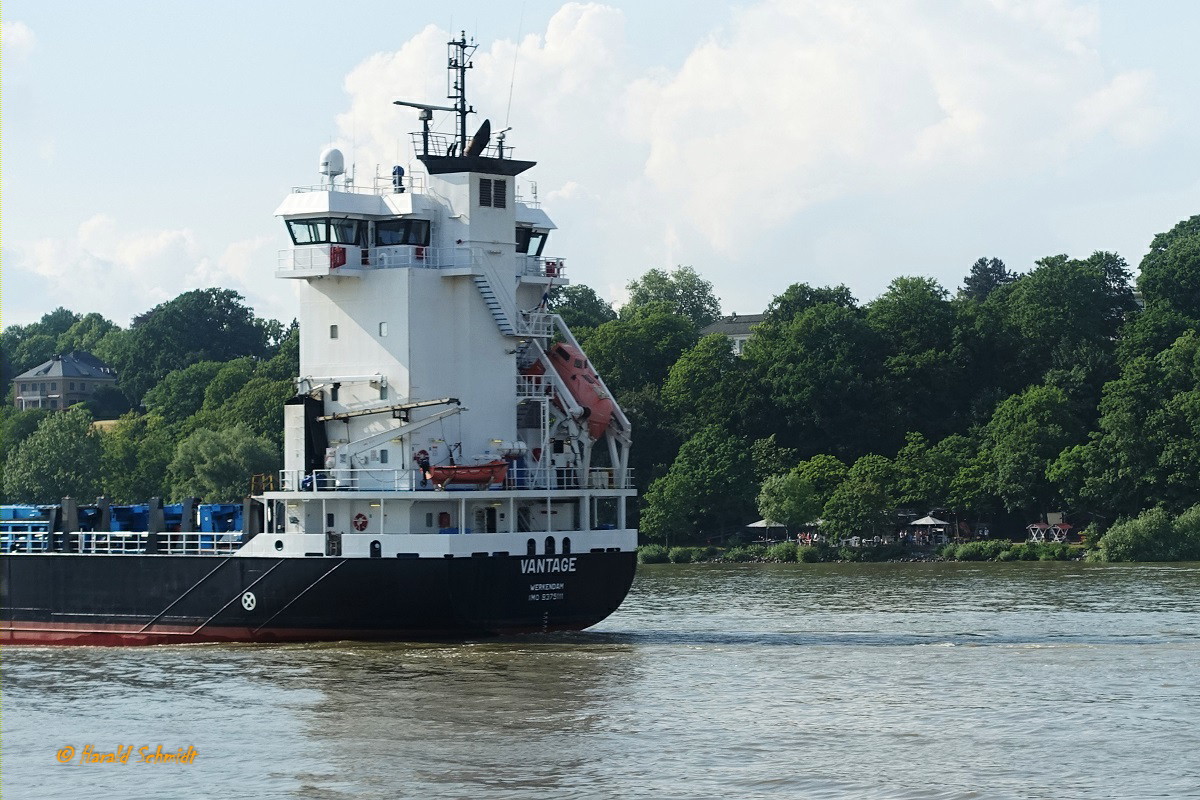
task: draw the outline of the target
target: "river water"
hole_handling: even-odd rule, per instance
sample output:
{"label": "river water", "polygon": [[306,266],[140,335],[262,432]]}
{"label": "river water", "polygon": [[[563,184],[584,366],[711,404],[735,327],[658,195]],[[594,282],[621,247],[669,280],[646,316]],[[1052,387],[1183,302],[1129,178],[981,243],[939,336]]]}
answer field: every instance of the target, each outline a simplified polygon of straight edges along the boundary
{"label": "river water", "polygon": [[[641,567],[631,596],[617,614],[591,631],[569,635],[420,645],[211,645],[146,648],[4,648],[2,797],[21,798],[978,798],[1200,798],[1200,564],[1127,566],[1048,563],[1005,564],[671,565]],[[174,752],[191,745],[197,753],[192,764],[134,764],[140,747]],[[80,764],[78,752],[90,743],[97,753],[134,745],[128,764]],[[78,749],[71,762],[59,765],[55,754],[67,745]]]}

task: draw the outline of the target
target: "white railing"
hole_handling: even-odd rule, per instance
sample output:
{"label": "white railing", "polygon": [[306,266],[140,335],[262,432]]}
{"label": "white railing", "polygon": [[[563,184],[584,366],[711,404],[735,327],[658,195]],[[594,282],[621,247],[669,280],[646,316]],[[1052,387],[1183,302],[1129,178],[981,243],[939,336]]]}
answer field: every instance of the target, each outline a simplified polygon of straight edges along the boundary
{"label": "white railing", "polygon": [[[51,551],[51,536],[66,536],[59,544],[69,552],[97,555],[131,555],[147,553],[150,534],[146,532],[110,531],[79,531],[66,534],[55,534],[44,532],[14,532],[0,534],[0,553],[38,553]],[[156,552],[160,554],[183,555],[231,554],[241,546],[243,534],[239,532],[161,532],[156,535]]]}
{"label": "white railing", "polygon": [[31,553],[48,551],[50,543],[50,534],[44,531],[11,531],[0,534],[0,552],[9,553]]}
{"label": "white railing", "polygon": [[[307,271],[324,272],[333,269],[343,268],[357,269],[362,267],[362,248],[351,245],[331,244],[310,245],[280,250],[277,255],[277,270],[283,271],[309,272]],[[344,256],[344,261],[336,266],[332,263],[331,252],[332,248],[340,248]]]}
{"label": "white railing", "polygon": [[169,554],[231,554],[242,546],[243,532],[164,532],[158,534],[159,552]]}
{"label": "white railing", "polygon": [[541,257],[518,254],[517,258],[522,262],[522,274],[526,275],[547,277],[554,278],[565,277],[566,266],[565,259],[557,257]]}
{"label": "white railing", "polygon": [[[344,492],[387,492],[430,491],[435,489],[433,482],[425,479],[419,469],[329,469],[305,473],[300,470],[280,470],[280,490],[287,492],[331,491]],[[510,466],[504,484],[504,489],[517,490],[632,488],[632,470],[627,470],[625,481],[619,481],[614,470],[610,468],[591,468],[585,478],[576,467],[541,466],[522,468]],[[479,490],[488,488],[480,484]]]}
{"label": "white railing", "polygon": [[520,334],[533,337],[551,337],[554,332],[554,315],[548,313],[532,312],[520,312],[517,327]]}
{"label": "white railing", "polygon": [[543,375],[519,375],[516,376],[516,393],[518,398],[539,398],[544,397],[550,393],[550,385]]}
{"label": "white railing", "polygon": [[[291,187],[293,193],[327,192],[332,191],[360,194],[379,195],[388,195],[396,193],[391,176],[376,175],[372,177],[372,185],[345,182],[339,183],[335,186],[324,184]],[[418,194],[424,193],[425,185],[425,174],[418,172],[406,172],[402,180],[402,184],[407,192]]]}
{"label": "white railing", "polygon": [[[284,272],[334,274],[337,269],[355,270],[409,268],[444,269],[459,267],[475,267],[481,263],[482,253],[480,249],[463,247],[439,248],[410,245],[385,246],[365,249],[350,245],[311,245],[279,250],[277,256],[277,270]],[[335,247],[342,248],[345,254],[344,264],[333,267],[330,250]]]}
{"label": "white railing", "polygon": [[95,532],[73,532],[70,536],[76,552],[91,554],[136,554],[145,553],[148,534],[144,532],[120,532],[99,531]]}

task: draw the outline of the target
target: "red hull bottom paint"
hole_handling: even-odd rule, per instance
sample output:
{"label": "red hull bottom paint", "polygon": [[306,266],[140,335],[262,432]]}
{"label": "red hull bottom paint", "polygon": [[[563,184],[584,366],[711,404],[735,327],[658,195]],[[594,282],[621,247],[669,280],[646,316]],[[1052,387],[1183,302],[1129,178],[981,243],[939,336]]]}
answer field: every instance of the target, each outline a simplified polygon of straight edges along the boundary
{"label": "red hull bottom paint", "polygon": [[[203,633],[194,633],[193,629],[158,626],[143,631],[137,626],[113,626],[103,629],[93,629],[82,625],[62,624],[40,624],[36,627],[8,627],[0,630],[0,645],[63,646],[137,646],[217,643],[285,643],[327,641],[413,641],[446,640],[472,638],[468,632],[460,629],[441,631],[424,629],[417,631],[325,629],[294,629],[206,628]],[[499,630],[478,630],[475,636],[488,636],[571,631],[581,630],[578,626],[552,624],[544,627],[521,626]]]}

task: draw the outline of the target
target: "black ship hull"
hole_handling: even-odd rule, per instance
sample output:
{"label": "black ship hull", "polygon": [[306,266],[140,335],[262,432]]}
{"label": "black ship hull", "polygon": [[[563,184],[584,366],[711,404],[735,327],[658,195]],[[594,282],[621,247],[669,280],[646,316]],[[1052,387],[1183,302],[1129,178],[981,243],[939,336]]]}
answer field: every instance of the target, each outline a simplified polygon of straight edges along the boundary
{"label": "black ship hull", "polygon": [[575,555],[531,557],[495,556],[464,558],[278,558],[148,555],[19,554],[0,557],[0,644],[135,645],[208,642],[271,642],[341,640],[414,640],[547,631],[578,630],[594,625],[615,611],[627,594],[635,572],[635,552],[595,552]]}

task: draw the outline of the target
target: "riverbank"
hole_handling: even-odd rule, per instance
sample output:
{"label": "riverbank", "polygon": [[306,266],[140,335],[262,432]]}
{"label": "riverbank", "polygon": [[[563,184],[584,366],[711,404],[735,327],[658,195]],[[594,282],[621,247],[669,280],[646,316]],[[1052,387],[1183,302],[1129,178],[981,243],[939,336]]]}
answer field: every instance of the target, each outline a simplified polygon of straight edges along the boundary
{"label": "riverbank", "polygon": [[771,545],[754,544],[724,548],[709,546],[692,547],[682,546],[669,548],[653,544],[638,547],[638,561],[642,564],[665,563],[824,563],[960,561],[969,562],[992,561],[1061,561],[1084,560],[1089,552],[1085,546],[1060,543],[1020,543],[1005,541],[975,541],[924,548],[897,544],[857,547],[822,545],[806,546],[787,541]]}

